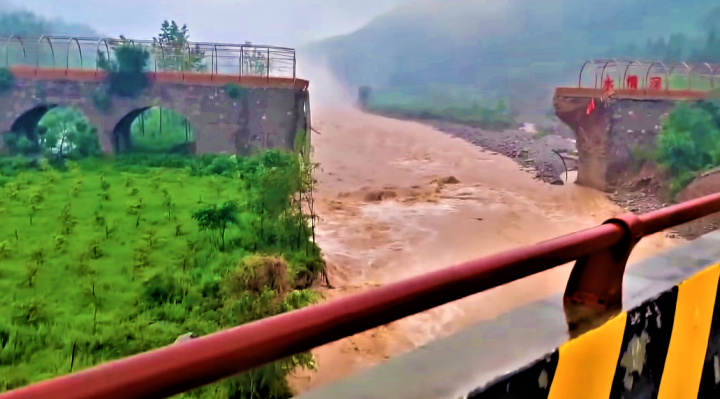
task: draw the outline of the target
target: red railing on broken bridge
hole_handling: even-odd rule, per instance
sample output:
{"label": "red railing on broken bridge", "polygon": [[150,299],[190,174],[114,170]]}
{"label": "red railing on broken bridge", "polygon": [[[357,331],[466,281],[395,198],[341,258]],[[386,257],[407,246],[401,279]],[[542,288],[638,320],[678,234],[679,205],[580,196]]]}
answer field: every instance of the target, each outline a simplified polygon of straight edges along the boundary
{"label": "red railing on broken bridge", "polygon": [[295,311],[97,366],[89,369],[0,394],[0,399],[110,399],[163,398],[189,390],[381,325],[571,262],[576,261],[567,285],[564,300],[568,322],[572,325],[576,316],[586,320],[588,315],[604,317],[622,307],[622,282],[627,260],[635,244],[643,237],[720,211],[720,194],[715,194],[642,215],[626,214],[598,226],[533,245],[511,250],[388,285],[345,298]]}

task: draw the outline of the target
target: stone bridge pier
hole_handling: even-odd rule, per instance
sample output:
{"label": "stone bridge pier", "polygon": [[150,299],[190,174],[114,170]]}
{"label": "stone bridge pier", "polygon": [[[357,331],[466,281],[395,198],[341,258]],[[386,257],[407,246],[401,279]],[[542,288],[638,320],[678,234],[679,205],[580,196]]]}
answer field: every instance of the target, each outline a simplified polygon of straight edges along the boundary
{"label": "stone bridge pier", "polygon": [[[678,101],[701,100],[707,96],[707,92],[682,90],[665,91],[619,90],[610,98],[603,100],[604,94],[602,90],[594,89],[561,87],[556,90],[553,102],[556,116],[571,128],[575,134],[579,159],[577,183],[589,187],[608,192],[613,191],[636,178],[638,171],[632,171],[632,161],[639,151],[646,150],[653,147],[661,127],[663,118],[673,109]],[[595,107],[590,107],[591,101]]]}

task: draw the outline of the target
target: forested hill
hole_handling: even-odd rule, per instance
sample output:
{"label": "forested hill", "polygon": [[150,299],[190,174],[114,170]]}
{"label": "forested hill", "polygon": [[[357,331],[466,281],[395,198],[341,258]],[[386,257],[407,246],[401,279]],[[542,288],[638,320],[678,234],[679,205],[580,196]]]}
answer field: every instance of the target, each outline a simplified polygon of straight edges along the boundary
{"label": "forested hill", "polygon": [[61,36],[74,36],[95,37],[102,36],[92,28],[83,24],[79,24],[67,23],[60,19],[48,20],[28,11],[5,8],[0,6],[0,35],[8,35],[12,34],[28,36],[39,36],[45,34],[49,34]]}
{"label": "forested hill", "polygon": [[717,3],[697,0],[589,0],[416,0],[379,17],[358,31],[312,44],[306,48],[308,56],[325,58],[339,78],[353,85],[391,86],[402,87],[432,84],[445,85],[475,85],[490,90],[501,90],[512,84],[552,84],[575,79],[578,63],[587,58],[643,52],[648,40],[668,39],[672,33],[681,33],[691,38],[702,36],[720,20],[720,10]]}

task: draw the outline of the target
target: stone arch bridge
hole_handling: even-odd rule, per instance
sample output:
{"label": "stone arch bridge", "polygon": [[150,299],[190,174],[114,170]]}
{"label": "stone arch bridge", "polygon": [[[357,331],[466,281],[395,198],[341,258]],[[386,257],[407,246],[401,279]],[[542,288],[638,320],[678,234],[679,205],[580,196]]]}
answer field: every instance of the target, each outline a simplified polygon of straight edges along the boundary
{"label": "stone arch bridge", "polygon": [[[132,42],[133,45],[144,45],[151,54],[148,88],[134,98],[112,96],[112,106],[103,112],[92,99],[104,84],[106,74],[98,66],[97,60],[88,61],[87,48],[83,57],[83,44],[100,43],[95,47],[107,50],[108,58],[112,57],[111,48],[123,43],[116,40],[60,38],[21,38],[12,36],[5,41],[5,62],[15,78],[13,87],[0,94],[0,132],[23,131],[34,128],[46,112],[57,106],[75,107],[84,113],[91,124],[97,128],[102,149],[108,153],[120,153],[130,148],[130,125],[141,112],[151,107],[171,109],[185,116],[195,132],[195,142],[190,143],[191,153],[231,153],[246,154],[262,148],[293,148],[297,131],[309,130],[308,81],[295,78],[295,50],[265,46],[191,43],[187,46],[196,54],[208,54],[209,59],[200,59],[204,66],[201,72],[191,72],[170,68],[175,70],[160,70],[169,64],[165,58],[184,53],[161,48],[162,54],[149,42]],[[225,90],[229,83],[247,89],[235,98]],[[51,48],[52,64],[40,62],[46,57],[42,48]],[[68,43],[64,61],[56,59],[63,54],[57,41]],[[70,52],[76,47],[79,57]],[[247,60],[256,56],[254,65]]]}

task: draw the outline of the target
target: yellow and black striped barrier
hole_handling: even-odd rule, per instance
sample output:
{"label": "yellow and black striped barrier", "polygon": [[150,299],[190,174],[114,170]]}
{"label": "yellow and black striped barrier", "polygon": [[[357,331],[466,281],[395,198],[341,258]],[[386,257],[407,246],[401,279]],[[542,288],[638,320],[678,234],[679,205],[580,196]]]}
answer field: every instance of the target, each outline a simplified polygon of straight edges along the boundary
{"label": "yellow and black striped barrier", "polygon": [[621,313],[601,326],[565,343],[551,354],[528,367],[468,395],[467,399],[501,398],[544,399],[603,399],[616,398],[699,399],[720,398],[720,303],[717,299],[719,286],[720,265],[716,264],[705,269],[652,299],[629,311]]}

